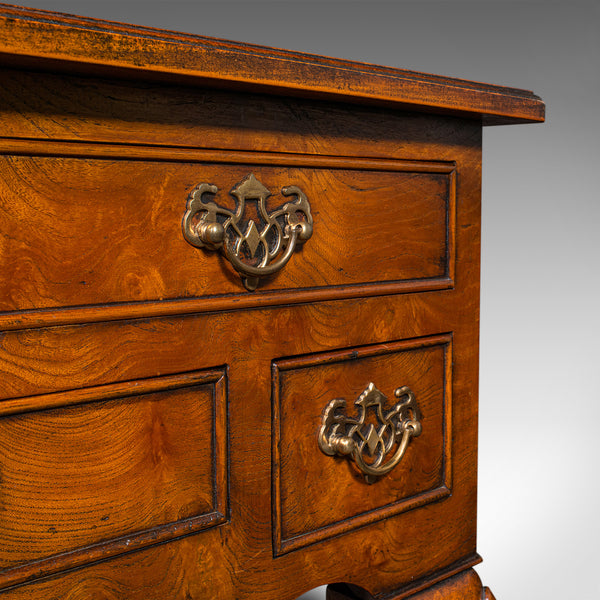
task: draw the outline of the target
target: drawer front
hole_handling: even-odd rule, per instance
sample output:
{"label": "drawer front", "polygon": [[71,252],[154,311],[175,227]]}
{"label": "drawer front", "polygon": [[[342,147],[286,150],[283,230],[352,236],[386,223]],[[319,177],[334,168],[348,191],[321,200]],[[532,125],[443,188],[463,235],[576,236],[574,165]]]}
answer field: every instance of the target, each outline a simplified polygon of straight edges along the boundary
{"label": "drawer front", "polygon": [[[452,405],[451,400],[451,335],[442,335],[275,361],[273,368],[274,413],[274,551],[280,554],[314,543],[446,497],[450,494],[451,465],[450,446]],[[336,453],[319,441],[319,435],[332,442],[335,436],[350,436],[356,446],[362,444],[362,453],[346,454],[343,449]],[[413,436],[407,436],[408,444],[402,454],[402,435],[398,424],[407,418],[417,422],[420,430]],[[411,407],[392,414],[394,406],[410,403]],[[378,455],[383,457],[378,467],[374,461]],[[371,475],[367,468],[380,472]]]}
{"label": "drawer front", "polygon": [[5,586],[124,553],[209,528],[224,522],[227,515],[225,371],[217,369],[120,383],[10,400],[0,404],[0,463],[2,467],[2,516],[0,520],[0,585]]}
{"label": "drawer front", "polygon": [[[384,160],[326,159],[324,164],[317,158],[256,156],[256,163],[234,164],[173,161],[167,151],[154,151],[162,160],[109,160],[97,158],[2,156],[0,162],[3,178],[0,191],[1,266],[4,275],[0,291],[0,310],[38,309],[119,302],[184,299],[227,294],[259,295],[264,292],[330,289],[330,295],[353,286],[364,294],[365,285],[402,289],[445,288],[452,284],[454,253],[454,164]],[[185,240],[181,226],[188,196],[201,183],[217,186],[216,192],[203,193],[203,201],[216,204],[229,215],[241,210],[240,187],[252,173],[264,191],[264,206],[252,194],[244,198],[244,210],[237,227],[244,235],[238,256],[252,266],[258,264],[265,246],[256,238],[276,210],[304,194],[310,206],[314,234],[307,240],[296,244],[286,265],[260,280],[256,292],[248,292],[230,260],[215,250],[195,247]],[[235,161],[235,153],[226,153],[219,159]],[[272,249],[277,242],[271,236],[265,243]],[[295,185],[299,193],[281,191]],[[280,246],[287,248],[283,233]]]}

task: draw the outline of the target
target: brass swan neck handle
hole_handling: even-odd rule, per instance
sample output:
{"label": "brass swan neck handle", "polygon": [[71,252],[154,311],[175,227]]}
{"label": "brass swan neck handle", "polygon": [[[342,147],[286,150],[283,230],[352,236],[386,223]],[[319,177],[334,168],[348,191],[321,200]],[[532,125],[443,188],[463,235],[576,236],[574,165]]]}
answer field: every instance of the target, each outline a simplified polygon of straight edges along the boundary
{"label": "brass swan neck handle", "polygon": [[[207,194],[215,195],[218,191],[217,186],[207,183],[200,183],[190,193],[182,224],[184,238],[193,246],[221,252],[242,277],[245,287],[251,291],[255,290],[261,278],[274,274],[285,266],[300,243],[307,241],[313,234],[313,220],[307,196],[296,186],[287,186],[280,189],[283,196],[297,197],[271,213],[267,212],[266,201],[272,193],[250,173],[230,191],[231,195],[236,199],[236,211],[230,211],[203,197]],[[245,204],[249,200],[256,200],[260,224],[251,219],[244,221]]]}
{"label": "brass swan neck handle", "polygon": [[[414,393],[406,386],[396,388],[394,395],[399,401],[385,413],[384,408],[387,399],[371,382],[355,402],[359,412],[359,418],[348,417],[342,412],[346,406],[346,401],[340,398],[330,401],[324,410],[318,435],[318,445],[325,454],[331,456],[346,456],[351,457],[369,485],[398,465],[405,454],[411,439],[420,435],[422,429],[421,418]],[[373,423],[367,424],[367,415],[369,407],[373,409],[378,422],[377,427]]]}

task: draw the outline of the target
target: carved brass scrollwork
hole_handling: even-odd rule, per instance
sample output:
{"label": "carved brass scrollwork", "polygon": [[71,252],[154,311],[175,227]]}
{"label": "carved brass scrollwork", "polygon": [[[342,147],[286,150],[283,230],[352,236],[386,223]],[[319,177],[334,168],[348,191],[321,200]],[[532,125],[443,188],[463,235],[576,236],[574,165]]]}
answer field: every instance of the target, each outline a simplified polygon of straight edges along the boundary
{"label": "carved brass scrollwork", "polygon": [[[195,247],[221,251],[241,276],[247,289],[251,291],[255,290],[260,278],[276,273],[289,261],[297,245],[309,239],[312,235],[313,221],[307,196],[296,186],[288,186],[281,189],[282,196],[296,196],[296,200],[291,201],[271,213],[266,210],[266,200],[272,193],[250,173],[230,191],[231,195],[236,199],[236,210],[233,212],[205,199],[206,194],[214,195],[219,191],[215,185],[200,182],[189,195],[182,226],[185,239]],[[244,221],[245,206],[248,200],[256,200],[259,218],[262,222],[257,224],[253,219]]]}
{"label": "carved brass scrollwork", "polygon": [[[348,417],[343,412],[347,402],[343,399],[333,399],[325,408],[318,437],[319,448],[328,456],[348,456],[353,459],[369,484],[374,483],[377,477],[387,474],[399,463],[405,453],[411,438],[419,436],[421,431],[420,413],[413,393],[407,386],[396,388],[394,395],[399,401],[385,414],[384,408],[387,398],[371,382],[355,402],[359,413],[358,418]],[[370,407],[374,410],[373,415],[376,424],[367,421]]]}

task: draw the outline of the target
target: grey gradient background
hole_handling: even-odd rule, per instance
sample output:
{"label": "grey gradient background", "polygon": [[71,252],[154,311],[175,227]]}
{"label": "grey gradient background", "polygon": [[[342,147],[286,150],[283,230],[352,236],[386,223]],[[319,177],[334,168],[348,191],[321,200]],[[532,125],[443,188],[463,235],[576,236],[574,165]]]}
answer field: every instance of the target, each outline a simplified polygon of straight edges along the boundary
{"label": "grey gradient background", "polygon": [[[535,90],[547,103],[547,124],[488,128],[484,130],[482,282],[481,301],[480,448],[478,547],[486,562],[476,568],[499,600],[598,600],[600,596],[600,476],[600,380],[599,317],[600,207],[598,181],[600,158],[600,2],[560,1],[403,1],[237,2],[122,0],[30,0],[30,6],[274,46]],[[323,588],[307,594],[306,599],[323,598]]]}

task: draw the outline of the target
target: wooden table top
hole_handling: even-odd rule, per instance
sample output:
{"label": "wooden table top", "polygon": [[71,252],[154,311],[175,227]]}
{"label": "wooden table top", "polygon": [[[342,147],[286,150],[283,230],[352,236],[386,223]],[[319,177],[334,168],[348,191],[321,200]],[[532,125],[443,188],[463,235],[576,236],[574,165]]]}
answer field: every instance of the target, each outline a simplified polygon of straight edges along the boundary
{"label": "wooden table top", "polygon": [[481,119],[484,125],[507,124],[544,121],[545,106],[539,97],[529,91],[308,54],[157,29],[0,4],[0,64],[24,68],[60,70],[75,73],[158,80],[299,97],[320,98],[422,111]]}

